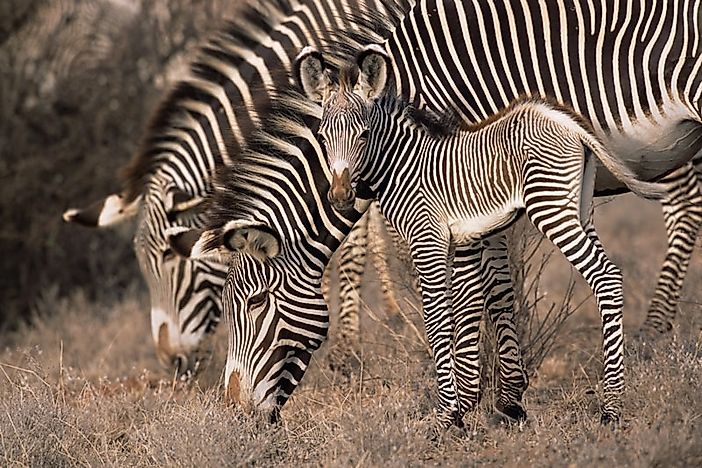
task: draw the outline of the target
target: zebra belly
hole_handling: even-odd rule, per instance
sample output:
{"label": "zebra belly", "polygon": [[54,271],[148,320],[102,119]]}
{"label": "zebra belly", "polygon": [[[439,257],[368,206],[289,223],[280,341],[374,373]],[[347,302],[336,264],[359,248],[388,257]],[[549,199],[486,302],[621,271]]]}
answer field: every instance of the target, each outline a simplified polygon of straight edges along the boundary
{"label": "zebra belly", "polygon": [[[643,180],[656,180],[682,166],[693,158],[702,156],[702,123],[690,120],[668,121],[666,124],[649,128],[635,128],[637,135],[633,137],[627,136],[607,140],[607,146],[617,157],[623,161]],[[596,195],[603,195],[614,194],[627,191],[626,187],[598,163],[595,191]]]}
{"label": "zebra belly", "polygon": [[519,216],[523,211],[524,205],[521,203],[513,203],[502,207],[488,214],[477,216],[468,216],[456,219],[449,222],[449,227],[453,241],[457,244],[467,244],[488,236],[511,225]]}

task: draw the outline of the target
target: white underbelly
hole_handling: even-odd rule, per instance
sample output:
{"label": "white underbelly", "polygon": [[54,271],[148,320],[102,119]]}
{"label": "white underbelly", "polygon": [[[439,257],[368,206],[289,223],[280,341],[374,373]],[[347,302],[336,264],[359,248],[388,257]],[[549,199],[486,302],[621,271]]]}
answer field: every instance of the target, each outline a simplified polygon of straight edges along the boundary
{"label": "white underbelly", "polygon": [[476,216],[464,216],[456,217],[449,221],[449,228],[454,242],[458,244],[466,244],[482,238],[491,233],[505,227],[515,220],[520,211],[525,206],[520,202],[513,202],[490,213]]}
{"label": "white underbelly", "polygon": [[[681,166],[696,156],[702,154],[702,125],[683,105],[675,108],[668,109],[664,119],[655,124],[648,121],[638,122],[626,129],[624,134],[616,134],[607,139],[607,146],[614,154],[618,158],[627,164],[642,180],[655,180]],[[621,189],[625,187],[600,165],[598,165],[596,185],[596,192],[603,193]]]}

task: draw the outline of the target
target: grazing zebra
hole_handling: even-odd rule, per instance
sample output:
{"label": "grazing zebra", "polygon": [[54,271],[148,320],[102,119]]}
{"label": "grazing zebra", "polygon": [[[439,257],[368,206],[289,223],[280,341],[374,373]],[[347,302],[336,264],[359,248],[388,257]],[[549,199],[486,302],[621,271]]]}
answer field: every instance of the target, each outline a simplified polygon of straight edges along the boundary
{"label": "grazing zebra", "polygon": [[[595,132],[610,149],[642,178],[648,180],[668,174],[663,180],[669,192],[662,202],[669,247],[643,329],[665,331],[671,328],[684,278],[702,221],[702,200],[698,176],[689,158],[702,171],[702,2],[698,0],[657,1],[653,0],[564,0],[545,2],[538,0],[509,0],[498,2],[419,0],[388,38],[384,47],[392,59],[397,93],[415,105],[440,114],[451,108],[463,121],[474,124],[494,114],[522,94],[555,98],[592,122]],[[618,194],[625,188],[606,171],[597,172],[596,195]]]}
{"label": "grazing zebra", "polygon": [[[166,366],[175,366],[179,374],[191,374],[199,365],[202,341],[216,326],[221,316],[221,289],[226,277],[227,266],[211,261],[185,261],[172,253],[165,235],[166,228],[177,226],[201,227],[204,222],[204,202],[211,192],[211,178],[217,168],[234,164],[271,100],[269,89],[287,85],[289,68],[302,43],[335,40],[334,31],[350,28],[381,41],[383,33],[410,7],[404,2],[385,2],[378,0],[280,0],[261,2],[253,0],[240,8],[237,19],[210,39],[190,66],[190,76],[180,81],[160,105],[137,153],[126,170],[123,190],[82,209],[70,209],[63,214],[66,221],[96,227],[109,226],[139,215],[133,244],[141,270],[150,289],[152,334],[159,359]],[[362,234],[350,252],[342,252],[341,341],[350,341],[358,332],[358,265],[363,265],[366,239]],[[379,17],[363,27],[350,21],[358,11],[375,11]],[[358,232],[365,232],[365,224],[360,224]]]}
{"label": "grazing zebra", "polygon": [[[408,244],[421,284],[426,332],[433,351],[439,382],[439,416],[443,422],[461,421],[463,414],[477,406],[480,382],[478,347],[481,310],[467,312],[454,308],[460,286],[453,283],[453,292],[447,287],[452,269],[449,254],[461,245],[480,251],[482,239],[512,223],[521,211],[559,249],[586,280],[596,296],[604,326],[605,400],[603,419],[618,420],[621,409],[620,394],[623,387],[622,279],[620,271],[605,255],[591,221],[595,158],[634,192],[646,197],[662,195],[664,187],[636,180],[632,172],[611,156],[582,120],[564,108],[539,98],[519,99],[489,119],[466,129],[453,128],[386,93],[391,60],[380,46],[370,46],[358,55],[357,71],[351,79],[348,72],[342,73],[337,84],[331,81],[320,52],[307,47],[298,58],[296,78],[310,99],[318,101],[324,108],[318,132],[324,144],[333,178],[329,193],[330,202],[341,212],[355,205],[354,187],[364,182],[378,198],[382,212]],[[468,268],[471,272],[461,293],[473,294],[481,280],[478,256]]]}

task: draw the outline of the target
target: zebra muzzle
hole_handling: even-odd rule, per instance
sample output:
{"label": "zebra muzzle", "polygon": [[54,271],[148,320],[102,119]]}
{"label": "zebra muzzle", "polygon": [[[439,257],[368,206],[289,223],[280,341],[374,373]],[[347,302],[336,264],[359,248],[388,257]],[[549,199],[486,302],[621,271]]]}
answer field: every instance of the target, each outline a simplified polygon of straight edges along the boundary
{"label": "zebra muzzle", "polygon": [[337,211],[346,211],[352,208],[355,201],[356,193],[350,182],[350,173],[348,168],[344,168],[344,169],[340,176],[336,171],[332,171],[332,182],[328,194],[328,200]]}

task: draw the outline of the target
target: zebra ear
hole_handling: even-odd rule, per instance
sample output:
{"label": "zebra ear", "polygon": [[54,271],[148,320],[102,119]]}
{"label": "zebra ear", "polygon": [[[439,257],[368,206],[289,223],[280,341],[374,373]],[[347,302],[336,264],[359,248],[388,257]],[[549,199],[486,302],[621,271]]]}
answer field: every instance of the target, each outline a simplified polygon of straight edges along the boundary
{"label": "zebra ear", "polygon": [[384,93],[388,82],[389,70],[391,66],[390,57],[380,45],[376,44],[372,44],[361,50],[357,57],[356,61],[359,71],[358,80],[354,89],[356,93],[368,100],[376,99]]}
{"label": "zebra ear", "polygon": [[206,259],[211,260],[224,261],[223,256],[226,252],[222,245],[222,237],[220,229],[208,230],[189,228],[181,226],[177,226],[166,229],[166,236],[171,247],[175,253],[185,258],[196,260],[201,260]]}
{"label": "zebra ear", "polygon": [[280,251],[280,241],[278,235],[270,227],[260,224],[255,224],[249,221],[238,220],[227,223],[222,230],[222,242],[225,248],[233,252],[237,252],[246,253],[262,261],[272,258],[278,255]]}
{"label": "zebra ear", "polygon": [[73,208],[69,209],[63,213],[63,218],[65,222],[75,223],[90,227],[105,227],[114,225],[124,221],[136,215],[138,212],[141,196],[140,196],[129,202],[122,194],[112,194],[103,199],[91,204],[84,208]]}
{"label": "zebra ear", "polygon": [[172,189],[167,194],[165,202],[165,207],[168,218],[172,221],[178,216],[186,214],[193,214],[202,211],[204,207],[205,198],[191,195],[179,189]]}
{"label": "zebra ear", "polygon": [[293,69],[293,76],[296,83],[304,92],[310,100],[320,103],[326,98],[332,86],[332,82],[324,60],[322,54],[314,48],[307,45],[298,55],[295,59]]}

